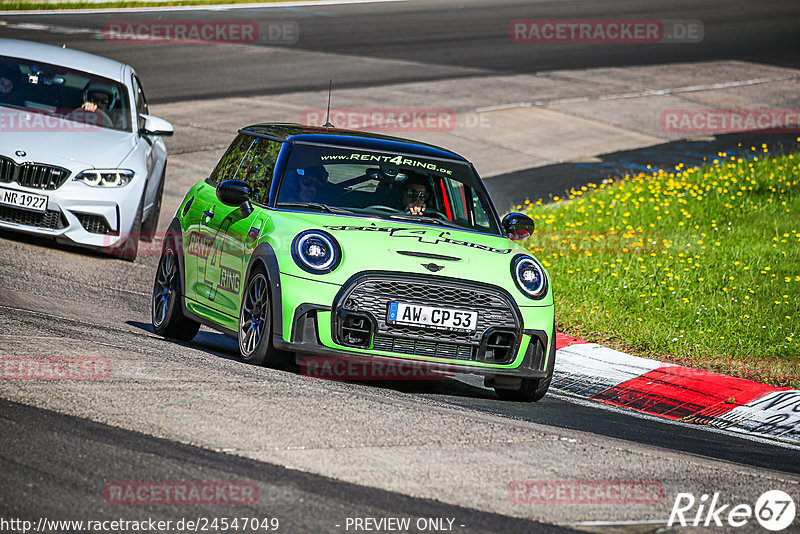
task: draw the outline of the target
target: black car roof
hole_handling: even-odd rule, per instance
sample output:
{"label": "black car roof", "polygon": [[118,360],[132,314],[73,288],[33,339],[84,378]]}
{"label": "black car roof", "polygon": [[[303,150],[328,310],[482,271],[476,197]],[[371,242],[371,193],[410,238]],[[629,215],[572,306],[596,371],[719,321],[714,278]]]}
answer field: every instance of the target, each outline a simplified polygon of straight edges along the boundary
{"label": "black car roof", "polygon": [[456,160],[466,162],[465,158],[449,150],[433,145],[407,139],[360,131],[332,128],[316,127],[287,123],[265,123],[245,127],[240,131],[264,135],[280,140],[292,142],[296,141],[382,150]]}

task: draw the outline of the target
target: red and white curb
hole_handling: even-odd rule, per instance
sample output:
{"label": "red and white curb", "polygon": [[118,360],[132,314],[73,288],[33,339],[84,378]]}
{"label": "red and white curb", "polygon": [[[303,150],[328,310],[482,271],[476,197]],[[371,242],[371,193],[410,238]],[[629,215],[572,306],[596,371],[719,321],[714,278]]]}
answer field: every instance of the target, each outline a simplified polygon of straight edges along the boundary
{"label": "red and white curb", "polygon": [[763,384],[752,381],[634,356],[558,333],[556,366],[551,387],[564,393],[672,420],[705,425],[734,432],[800,444],[800,391]]}

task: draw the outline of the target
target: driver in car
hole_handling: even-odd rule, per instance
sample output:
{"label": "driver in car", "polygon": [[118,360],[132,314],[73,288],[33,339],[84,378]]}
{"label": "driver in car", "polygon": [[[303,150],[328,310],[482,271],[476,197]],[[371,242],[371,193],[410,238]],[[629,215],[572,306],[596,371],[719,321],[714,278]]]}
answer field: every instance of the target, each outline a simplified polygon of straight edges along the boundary
{"label": "driver in car", "polygon": [[404,187],[402,191],[402,201],[403,210],[413,215],[423,215],[426,208],[426,203],[430,198],[431,195],[427,181],[423,178],[411,177],[404,183]]}
{"label": "driver in car", "polygon": [[17,99],[13,98],[15,95],[15,89],[18,96],[19,83],[15,80],[19,78],[10,66],[0,65],[0,102],[14,105],[18,105]]}
{"label": "driver in car", "polygon": [[92,112],[96,112],[98,108],[107,113],[110,111],[109,95],[99,91],[93,91],[87,94],[87,100],[82,104],[82,109]]}
{"label": "driver in car", "polygon": [[92,116],[84,114],[83,122],[105,126],[113,126],[112,111],[116,100],[113,91],[97,84],[90,83],[84,91],[84,102],[79,110],[95,114]]}
{"label": "driver in car", "polygon": [[329,174],[324,166],[312,166],[305,168],[299,168],[291,172],[287,184],[289,186],[285,200],[291,202],[301,202],[310,203],[316,201],[317,194],[320,189],[327,181]]}

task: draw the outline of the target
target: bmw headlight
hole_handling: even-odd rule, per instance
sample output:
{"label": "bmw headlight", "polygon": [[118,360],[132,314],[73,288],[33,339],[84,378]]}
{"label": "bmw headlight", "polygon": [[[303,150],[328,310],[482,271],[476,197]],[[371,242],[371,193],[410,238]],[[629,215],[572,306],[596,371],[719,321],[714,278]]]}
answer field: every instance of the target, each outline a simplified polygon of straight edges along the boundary
{"label": "bmw headlight", "polygon": [[82,172],[75,177],[75,180],[81,181],[87,185],[95,187],[121,187],[126,185],[133,179],[134,172],[130,170],[120,169],[111,169],[107,170],[97,169],[90,169]]}
{"label": "bmw headlight", "polygon": [[534,259],[525,255],[518,255],[512,260],[511,265],[512,276],[518,288],[529,297],[533,299],[541,299],[547,294],[547,279],[543,267]]}
{"label": "bmw headlight", "polygon": [[316,230],[310,230],[301,233],[296,236],[292,244],[292,255],[295,262],[300,268],[310,273],[321,274],[332,272],[338,265],[341,259],[341,250],[335,239],[327,233]]}

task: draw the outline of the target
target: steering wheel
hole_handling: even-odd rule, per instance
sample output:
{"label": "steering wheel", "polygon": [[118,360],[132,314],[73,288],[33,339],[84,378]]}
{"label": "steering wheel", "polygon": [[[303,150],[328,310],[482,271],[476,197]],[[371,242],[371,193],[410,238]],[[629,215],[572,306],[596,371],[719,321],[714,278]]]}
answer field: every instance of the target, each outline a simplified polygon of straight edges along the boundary
{"label": "steering wheel", "polygon": [[368,208],[366,209],[372,210],[383,211],[391,213],[403,213],[402,211],[392,207],[383,205],[371,205],[373,206],[368,206]]}
{"label": "steering wheel", "polygon": [[70,119],[71,118],[83,123],[96,126],[107,127],[114,128],[114,123],[110,116],[104,111],[98,107],[95,111],[90,111],[82,107],[80,107],[71,112],[66,118]]}
{"label": "steering wheel", "polygon": [[435,218],[448,222],[450,222],[446,216],[440,212],[436,210],[431,208],[432,209],[426,209],[421,215],[423,216]]}

